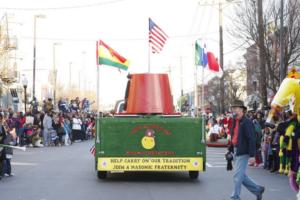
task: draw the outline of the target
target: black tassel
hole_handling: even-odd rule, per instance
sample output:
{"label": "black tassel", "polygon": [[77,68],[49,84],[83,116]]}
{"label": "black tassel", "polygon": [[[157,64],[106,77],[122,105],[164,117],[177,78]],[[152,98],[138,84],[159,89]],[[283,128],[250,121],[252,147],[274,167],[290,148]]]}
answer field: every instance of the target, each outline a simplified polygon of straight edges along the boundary
{"label": "black tassel", "polygon": [[232,161],[227,160],[227,171],[231,171],[233,169],[232,162]]}

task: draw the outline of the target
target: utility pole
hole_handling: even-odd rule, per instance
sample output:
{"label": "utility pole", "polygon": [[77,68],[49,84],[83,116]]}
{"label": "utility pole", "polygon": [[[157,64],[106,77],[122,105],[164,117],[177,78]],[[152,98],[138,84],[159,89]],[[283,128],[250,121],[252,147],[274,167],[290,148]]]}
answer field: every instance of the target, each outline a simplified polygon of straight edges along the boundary
{"label": "utility pole", "polygon": [[56,44],[54,42],[53,47],[53,96],[54,108],[56,105],[56,67],[55,63],[56,65],[55,60],[55,48]]}
{"label": "utility pole", "polygon": [[32,96],[35,97],[35,83],[36,67],[36,16],[34,16],[34,36],[33,43],[34,41],[33,52],[33,86],[32,90],[33,88],[33,92]]}
{"label": "utility pole", "polygon": [[259,38],[258,44],[259,48],[260,74],[260,85],[261,101],[263,105],[263,106],[267,106],[267,92],[266,75],[266,71],[265,62],[266,64],[265,57],[265,52],[264,37],[264,33],[263,14],[263,9],[262,0],[257,0],[258,18],[258,28]]}
{"label": "utility pole", "polygon": [[39,18],[45,18],[45,15],[34,15],[34,36],[33,40],[34,44],[33,45],[33,86],[32,90],[33,90],[32,98],[35,97],[35,87],[36,71],[36,19]]}
{"label": "utility pole", "polygon": [[[82,53],[82,65],[80,70],[79,71],[79,93],[80,97],[82,94],[84,97],[85,93],[85,74],[83,69],[85,69],[85,60],[86,52],[84,51],[80,52]],[[83,94],[81,88],[81,87],[83,87]],[[80,82],[83,81],[83,83]]]}
{"label": "utility pole", "polygon": [[58,45],[60,45],[60,43],[53,43],[53,94],[54,106],[56,106],[57,98],[56,100],[57,80],[57,75],[56,62],[55,47]]}
{"label": "utility pole", "polygon": [[69,65],[69,90],[71,90],[71,77],[72,73],[71,75],[72,70],[71,72],[72,62],[70,62]]}
{"label": "utility pole", "polygon": [[[219,41],[220,48],[219,46],[220,52],[220,56],[219,54],[220,60],[219,62],[221,70],[223,71],[224,56],[223,51],[223,6],[222,2],[219,2],[219,37],[220,43]],[[220,113],[225,113],[225,92],[224,81],[224,77],[223,75],[220,79]]]}
{"label": "utility pole", "polygon": [[78,91],[79,94],[77,95],[81,96],[81,69],[78,69],[78,87],[79,93]]}
{"label": "utility pole", "polygon": [[[222,71],[224,71],[224,61],[223,42],[223,5],[226,4],[238,3],[241,1],[231,0],[218,0],[217,3],[213,2],[214,3],[208,3],[208,1],[204,3],[199,3],[200,6],[214,6],[218,5],[219,7],[219,64]],[[222,113],[226,112],[225,111],[225,94],[224,77],[223,75],[220,79],[220,83],[219,87],[220,91],[219,112]]]}
{"label": "utility pole", "polygon": [[[86,94],[86,72],[85,74],[86,70],[82,70],[83,82],[83,94],[84,98]],[[82,53],[82,69],[85,69],[85,59],[86,53],[84,50]]]}

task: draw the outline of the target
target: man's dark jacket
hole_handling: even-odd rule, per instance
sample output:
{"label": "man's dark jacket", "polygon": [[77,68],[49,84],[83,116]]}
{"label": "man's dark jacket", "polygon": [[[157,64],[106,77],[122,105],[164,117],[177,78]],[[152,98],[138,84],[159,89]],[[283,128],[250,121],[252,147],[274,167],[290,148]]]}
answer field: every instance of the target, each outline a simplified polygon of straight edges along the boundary
{"label": "man's dark jacket", "polygon": [[[246,155],[247,153],[250,157],[254,157],[255,156],[256,148],[256,140],[255,136],[254,127],[252,121],[248,118],[244,116],[240,119],[239,123],[239,127],[238,131],[239,131],[238,137],[238,141],[235,147],[237,152],[235,152],[237,156]],[[234,128],[236,123],[236,119],[233,120],[233,125],[231,131],[231,137],[233,140],[234,134]],[[230,149],[233,150],[232,145]]]}

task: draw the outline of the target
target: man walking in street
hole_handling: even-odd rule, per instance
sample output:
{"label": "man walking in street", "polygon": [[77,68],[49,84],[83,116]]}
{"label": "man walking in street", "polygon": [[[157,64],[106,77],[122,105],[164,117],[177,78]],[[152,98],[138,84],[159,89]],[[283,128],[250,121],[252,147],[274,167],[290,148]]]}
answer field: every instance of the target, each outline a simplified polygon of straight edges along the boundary
{"label": "man walking in street", "polygon": [[244,105],[243,101],[237,100],[231,107],[235,117],[233,121],[233,126],[231,130],[232,141],[232,145],[230,146],[229,150],[234,153],[234,172],[233,176],[234,182],[234,189],[230,199],[235,200],[240,200],[241,186],[244,185],[249,191],[255,195],[257,200],[261,200],[265,188],[256,184],[251,178],[246,175],[246,170],[248,163],[249,159],[254,162],[255,158],[255,145],[256,145],[254,129],[253,125],[250,119],[245,116],[247,109]]}

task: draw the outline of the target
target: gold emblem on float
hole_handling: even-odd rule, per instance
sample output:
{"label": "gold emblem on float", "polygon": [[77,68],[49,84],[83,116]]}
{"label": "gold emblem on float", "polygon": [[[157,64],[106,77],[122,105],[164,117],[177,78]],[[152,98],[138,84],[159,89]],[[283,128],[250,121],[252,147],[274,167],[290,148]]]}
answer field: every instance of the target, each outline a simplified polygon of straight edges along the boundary
{"label": "gold emblem on float", "polygon": [[149,150],[154,148],[155,144],[155,137],[154,132],[155,134],[154,130],[150,129],[147,129],[145,133],[145,136],[142,138],[141,143],[143,148]]}

